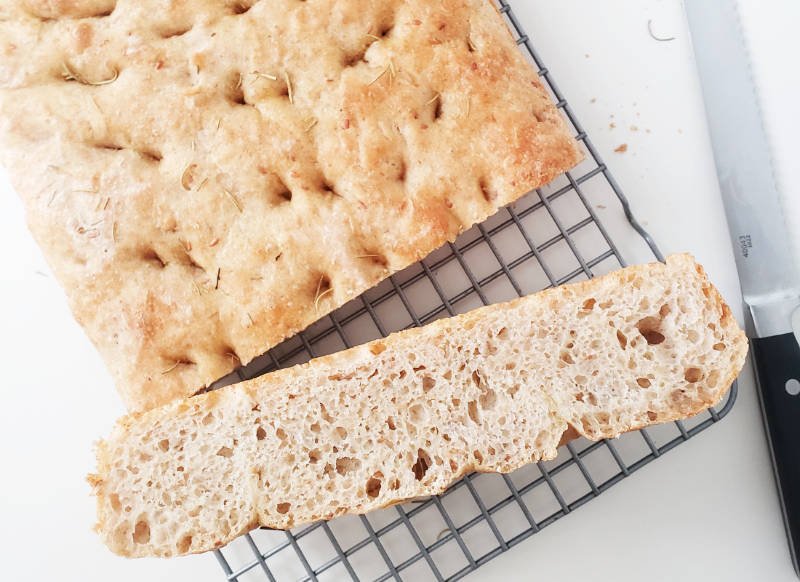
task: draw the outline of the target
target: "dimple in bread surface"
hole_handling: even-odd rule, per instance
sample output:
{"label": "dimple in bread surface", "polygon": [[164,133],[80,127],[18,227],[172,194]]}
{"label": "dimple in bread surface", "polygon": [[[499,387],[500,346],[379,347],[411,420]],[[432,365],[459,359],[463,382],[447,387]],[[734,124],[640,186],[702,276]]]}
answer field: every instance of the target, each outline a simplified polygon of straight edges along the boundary
{"label": "dimple in bread surface", "polygon": [[114,552],[128,556],[170,556],[212,549],[259,525],[282,529],[347,513],[359,513],[442,491],[452,482],[470,471],[511,471],[529,462],[552,458],[568,427],[593,441],[651,424],[687,417],[718,402],[743,365],[748,343],[725,304],[691,256],[679,255],[659,263],[630,268],[586,282],[565,286],[447,319],[226,388],[122,419],[108,440],[98,447],[98,474],[90,477],[97,496],[99,534]]}
{"label": "dimple in bread surface", "polygon": [[311,0],[187,0],[179,3],[150,0],[12,0],[0,5],[0,156],[25,204],[30,227],[67,294],[72,310],[102,354],[129,409],[144,410],[196,392],[438,246],[579,161],[578,148],[531,67],[525,61],[489,0]]}

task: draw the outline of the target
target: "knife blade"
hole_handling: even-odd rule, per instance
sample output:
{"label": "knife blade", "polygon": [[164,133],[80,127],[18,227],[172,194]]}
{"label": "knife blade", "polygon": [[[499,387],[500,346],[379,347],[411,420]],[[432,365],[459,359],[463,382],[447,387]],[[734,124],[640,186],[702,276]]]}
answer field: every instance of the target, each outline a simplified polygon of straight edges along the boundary
{"label": "knife blade", "polygon": [[687,0],[685,4],[705,106],[717,170],[750,329],[752,351],[759,396],[793,565],[799,576],[798,557],[800,553],[800,396],[795,388],[800,379],[800,339],[792,323],[800,318],[800,273],[794,259],[779,190],[773,172],[769,143],[764,127],[744,37],[735,0]]}

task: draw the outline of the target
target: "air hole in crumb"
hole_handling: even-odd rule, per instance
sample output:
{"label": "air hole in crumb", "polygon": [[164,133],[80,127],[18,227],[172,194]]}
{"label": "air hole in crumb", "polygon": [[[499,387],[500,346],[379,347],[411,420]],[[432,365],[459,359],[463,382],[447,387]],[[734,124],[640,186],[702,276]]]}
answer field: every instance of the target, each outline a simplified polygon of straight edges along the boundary
{"label": "air hole in crumb", "polygon": [[421,481],[424,477],[428,469],[432,465],[431,459],[427,452],[420,448],[417,454],[417,459],[412,468],[416,480]]}
{"label": "air hole in crumb", "polygon": [[579,313],[579,315],[585,315],[589,312],[592,311],[596,303],[596,298],[590,298],[585,300],[582,306],[582,313]]}
{"label": "air hole in crumb", "polygon": [[366,491],[367,495],[371,498],[377,498],[380,492],[382,484],[383,474],[379,471],[374,474],[371,478],[367,480],[366,487]]}
{"label": "air hole in crumb", "polygon": [[309,459],[309,463],[314,464],[315,464],[320,460],[321,456],[319,449],[313,449],[308,452]]}
{"label": "air hole in crumb", "polygon": [[109,500],[113,511],[117,512],[121,510],[121,505],[119,497],[117,493],[113,493],[109,495]]}
{"label": "air hole in crumb", "polygon": [[310,425],[310,430],[317,433],[320,432],[321,428],[319,423],[317,422],[315,422]]}
{"label": "air hole in crumb", "polygon": [[164,452],[168,451],[169,447],[169,443],[170,444],[168,439],[164,439],[160,441],[158,445],[160,450]]}
{"label": "air hole in crumb", "polygon": [[620,346],[623,350],[626,349],[627,345],[627,338],[624,333],[620,330],[616,330],[616,337],[618,341]]}
{"label": "air hole in crumb", "polygon": [[656,413],[652,411],[648,411],[647,413],[648,419],[652,422],[657,420],[657,415]]}
{"label": "air hole in crumb", "polygon": [[222,457],[229,458],[233,456],[233,452],[232,448],[226,446],[222,446],[217,452],[216,455]]}
{"label": "air hole in crumb", "polygon": [[594,393],[589,393],[588,397],[589,403],[593,406],[597,406],[598,402],[596,397]]}
{"label": "air hole in crumb", "polygon": [[264,440],[266,437],[266,432],[264,428],[260,426],[259,426],[256,431],[256,437],[258,441]]}
{"label": "air hole in crumb", "polygon": [[133,539],[135,543],[140,544],[145,544],[149,542],[150,538],[150,528],[148,522],[143,520],[139,520],[135,525],[133,535]]}
{"label": "air hole in crumb", "polygon": [[560,359],[567,364],[574,364],[574,361],[572,357],[568,352],[564,351],[560,354]]}
{"label": "air hole in crumb", "polygon": [[415,404],[408,408],[409,419],[412,424],[419,425],[423,423],[427,420],[427,412],[424,406],[420,404]]}
{"label": "air hole in crumb", "polygon": [[659,315],[660,313],[661,318],[665,318],[671,311],[671,307],[667,304],[663,304],[659,310]]}
{"label": "air hole in crumb", "polygon": [[435,387],[436,383],[435,379],[429,376],[424,376],[422,380],[422,387],[424,392],[428,392],[430,390]]}
{"label": "air hole in crumb", "polygon": [[474,450],[473,453],[474,458],[478,461],[479,464],[483,464],[484,458],[481,452],[477,450]]}
{"label": "air hole in crumb", "polygon": [[641,377],[636,380],[638,385],[643,388],[647,388],[651,386],[651,383],[649,379]]}
{"label": "air hole in crumb", "polygon": [[477,402],[474,400],[468,401],[468,414],[470,419],[477,424],[480,424],[480,415]]}
{"label": "air hole in crumb", "polygon": [[388,416],[386,422],[387,425],[390,430],[396,430],[396,426],[394,418],[392,416]]}
{"label": "air hole in crumb", "polygon": [[661,320],[656,317],[648,316],[637,322],[636,326],[640,333],[645,339],[649,345],[658,345],[665,341],[665,336],[660,331]]}
{"label": "air hole in crumb", "polygon": [[716,351],[723,351],[727,348],[726,347],[725,343],[719,342],[720,343],[715,343],[712,348]]}
{"label": "air hole in crumb", "polygon": [[461,403],[461,400],[458,398],[452,398],[452,403],[454,407],[460,407]]}
{"label": "air hole in crumb", "polygon": [[477,370],[475,370],[474,372],[473,370],[471,377],[473,382],[478,388],[482,388],[483,382],[482,378]]}
{"label": "air hole in crumb", "polygon": [[343,476],[352,471],[355,471],[359,469],[361,465],[361,461],[357,459],[349,457],[338,457],[335,463],[336,471],[338,474]]}
{"label": "air hole in crumb", "polygon": [[177,548],[179,553],[184,554],[188,552],[191,547],[192,543],[192,539],[193,539],[191,535],[185,535],[178,541]]}
{"label": "air hole in crumb", "polygon": [[699,381],[702,377],[702,371],[698,368],[694,367],[690,367],[685,370],[684,377],[687,382],[691,383],[695,383]]}
{"label": "air hole in crumb", "polygon": [[279,514],[285,514],[289,512],[291,508],[291,504],[287,502],[277,503],[276,509]]}
{"label": "air hole in crumb", "polygon": [[579,402],[583,402],[584,400],[584,394],[581,392],[580,392],[575,395],[575,400]]}
{"label": "air hole in crumb", "polygon": [[247,13],[253,6],[241,2],[233,4],[231,8],[232,13],[236,15],[241,15]]}
{"label": "air hole in crumb", "polygon": [[496,401],[496,394],[494,390],[490,389],[486,389],[479,397],[479,402],[482,409],[486,410],[490,410],[494,408]]}
{"label": "air hole in crumb", "polygon": [[280,427],[276,429],[276,436],[281,440],[286,440],[287,436],[287,433]]}
{"label": "air hole in crumb", "polygon": [[346,439],[348,434],[347,430],[343,427],[336,427],[335,430],[336,433],[340,439]]}

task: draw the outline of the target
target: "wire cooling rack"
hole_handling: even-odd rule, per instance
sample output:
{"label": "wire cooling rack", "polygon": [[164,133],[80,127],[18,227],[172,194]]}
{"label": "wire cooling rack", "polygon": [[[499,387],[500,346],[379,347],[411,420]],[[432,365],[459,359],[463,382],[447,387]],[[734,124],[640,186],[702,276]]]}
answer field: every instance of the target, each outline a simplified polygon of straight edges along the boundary
{"label": "wire cooling rack", "polygon": [[[348,516],[288,531],[255,530],[215,553],[227,580],[241,582],[297,580],[456,580],[568,514],[651,461],[720,420],[731,409],[737,393],[735,384],[723,404],[687,421],[659,425],[624,435],[612,442],[581,439],[562,446],[557,459],[527,466],[508,475],[471,474],[440,495],[359,516]],[[626,264],[617,244],[636,256],[664,260],[659,248],[631,214],[629,204],[541,61],[506,0],[496,0],[521,49],[538,70],[558,108],[562,110],[586,156],[581,165],[511,205],[419,263],[395,275],[238,372],[238,377],[245,379],[384,336],[392,332],[547,288],[609,272]]]}

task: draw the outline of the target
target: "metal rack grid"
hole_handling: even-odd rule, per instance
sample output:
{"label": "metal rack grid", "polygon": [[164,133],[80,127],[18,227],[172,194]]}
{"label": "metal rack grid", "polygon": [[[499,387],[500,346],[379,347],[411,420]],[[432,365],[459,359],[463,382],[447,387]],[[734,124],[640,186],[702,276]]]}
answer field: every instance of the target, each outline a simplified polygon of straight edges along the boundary
{"label": "metal rack grid", "polygon": [[[287,531],[255,530],[214,553],[228,581],[296,580],[457,580],[595,497],[640,468],[720,420],[731,409],[736,397],[735,384],[720,409],[712,409],[686,421],[664,424],[626,434],[613,442],[579,439],[563,446],[557,459],[528,466],[506,475],[472,473],[440,495],[359,516],[348,516]],[[407,327],[423,325],[437,319],[560,284],[585,279],[625,266],[626,262],[609,233],[614,219],[627,245],[643,244],[651,257],[664,260],[657,246],[632,215],[629,204],[541,61],[506,0],[496,0],[519,45],[536,68],[559,109],[563,111],[586,155],[584,162],[543,189],[536,190],[419,263],[394,276],[237,372],[239,379],[246,379],[377,338]]]}

